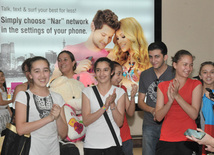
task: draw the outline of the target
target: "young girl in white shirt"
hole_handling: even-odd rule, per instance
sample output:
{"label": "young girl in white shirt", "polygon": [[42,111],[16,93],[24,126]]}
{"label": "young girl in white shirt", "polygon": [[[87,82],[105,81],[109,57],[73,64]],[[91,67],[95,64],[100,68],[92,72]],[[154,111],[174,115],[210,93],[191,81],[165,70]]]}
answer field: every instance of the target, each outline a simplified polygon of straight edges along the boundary
{"label": "young girl in white shirt", "polygon": [[48,60],[42,57],[38,56],[32,58],[29,64],[30,75],[28,76],[33,80],[33,85],[26,91],[30,94],[29,107],[30,105],[29,112],[29,122],[26,122],[27,97],[24,91],[20,91],[17,95],[15,101],[16,117],[15,117],[17,133],[20,135],[27,134],[31,134],[31,140],[30,155],[34,154],[47,155],[49,154],[54,155],[60,155],[58,136],[63,139],[67,136],[67,130],[68,130],[63,108],[61,107],[64,105],[64,101],[60,95],[54,92],[50,91],[46,85],[49,81],[50,73],[50,66]]}
{"label": "young girl in white shirt", "polygon": [[108,155],[117,155],[117,150],[115,142],[111,132],[105,119],[103,113],[106,111],[109,117],[115,131],[117,138],[119,141],[120,145],[122,145],[120,134],[120,127],[123,123],[125,107],[124,106],[125,98],[125,94],[124,90],[111,84],[111,78],[114,73],[113,64],[111,60],[105,57],[101,57],[96,61],[94,65],[95,75],[98,82],[96,86],[100,95],[104,105],[101,107],[92,88],[88,87],[83,90],[82,99],[82,110],[83,122],[87,129],[86,131],[86,135],[84,143],[84,154],[87,155],[95,155],[93,154],[99,155],[103,154]]}

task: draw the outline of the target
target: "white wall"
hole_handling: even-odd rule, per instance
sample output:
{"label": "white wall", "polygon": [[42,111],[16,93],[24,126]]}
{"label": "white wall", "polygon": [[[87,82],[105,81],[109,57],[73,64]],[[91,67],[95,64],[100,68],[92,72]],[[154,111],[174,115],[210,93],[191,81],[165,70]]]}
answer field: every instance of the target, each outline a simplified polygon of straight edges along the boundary
{"label": "white wall", "polygon": [[208,60],[214,61],[214,16],[213,18],[214,12],[214,0],[162,0],[162,39],[166,44],[168,48],[169,54],[168,52],[169,57],[168,64],[171,64],[171,58],[178,50],[183,49],[189,50],[196,58],[194,62],[194,67],[193,76],[197,75],[201,63]]}

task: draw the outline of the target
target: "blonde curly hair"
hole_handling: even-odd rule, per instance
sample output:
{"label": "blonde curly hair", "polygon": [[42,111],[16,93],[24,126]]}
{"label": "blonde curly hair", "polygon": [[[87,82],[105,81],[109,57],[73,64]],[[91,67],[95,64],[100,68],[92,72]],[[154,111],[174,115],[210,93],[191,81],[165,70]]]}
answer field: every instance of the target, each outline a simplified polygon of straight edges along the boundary
{"label": "blonde curly hair", "polygon": [[[133,57],[135,61],[135,70],[139,70],[142,71],[147,69],[151,67],[151,65],[149,61],[149,57],[147,47],[148,49],[148,44],[145,38],[143,30],[141,26],[138,21],[135,18],[131,17],[127,17],[129,18],[124,18],[120,20],[120,30],[122,30],[126,38],[130,40],[132,44],[131,45],[131,50],[134,51]],[[125,53],[121,51],[120,47],[117,42],[117,38],[115,35],[113,41],[115,45],[113,49],[113,52],[116,57],[115,60],[116,61],[122,65],[123,65],[127,62],[129,53],[127,52],[125,52]]]}

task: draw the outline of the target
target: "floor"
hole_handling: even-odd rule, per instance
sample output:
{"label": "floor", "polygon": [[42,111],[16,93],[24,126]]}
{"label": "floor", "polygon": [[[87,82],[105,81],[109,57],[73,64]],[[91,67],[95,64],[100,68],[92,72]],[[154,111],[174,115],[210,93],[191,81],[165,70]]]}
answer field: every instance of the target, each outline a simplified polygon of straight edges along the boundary
{"label": "floor", "polygon": [[142,148],[138,147],[140,148],[134,148],[133,151],[133,155],[142,155]]}
{"label": "floor", "polygon": [[133,146],[133,155],[142,155],[142,136],[132,136]]}

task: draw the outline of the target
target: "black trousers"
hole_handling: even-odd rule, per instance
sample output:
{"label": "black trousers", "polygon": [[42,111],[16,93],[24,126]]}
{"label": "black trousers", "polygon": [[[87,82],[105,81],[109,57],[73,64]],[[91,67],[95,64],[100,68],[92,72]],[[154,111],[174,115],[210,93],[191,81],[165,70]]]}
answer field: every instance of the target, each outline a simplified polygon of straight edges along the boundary
{"label": "black trousers", "polygon": [[176,142],[172,142],[160,141],[157,143],[156,150],[156,155],[192,155],[193,151],[197,154],[198,154],[199,150],[199,145],[195,142],[186,141]]}
{"label": "black trousers", "polygon": [[112,147],[104,149],[94,149],[84,148],[84,155],[118,155],[118,148],[116,146],[112,146]]}

